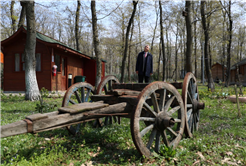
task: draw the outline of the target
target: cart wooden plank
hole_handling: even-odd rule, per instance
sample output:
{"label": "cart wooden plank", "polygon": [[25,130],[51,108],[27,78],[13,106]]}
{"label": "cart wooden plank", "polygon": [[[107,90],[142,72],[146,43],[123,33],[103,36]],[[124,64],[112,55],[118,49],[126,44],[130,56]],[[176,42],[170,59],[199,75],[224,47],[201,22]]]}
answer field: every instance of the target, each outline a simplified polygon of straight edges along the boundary
{"label": "cart wooden plank", "polygon": [[49,117],[45,114],[38,113],[36,114],[30,115],[26,117],[26,119],[30,119],[31,121],[35,121],[36,120],[48,118]]}
{"label": "cart wooden plank", "polygon": [[64,107],[59,108],[58,111],[61,113],[66,113],[75,114],[83,112],[92,110],[102,108],[110,106],[107,104],[102,103],[98,102],[90,103],[92,102],[85,102],[83,103],[77,104]]}
{"label": "cart wooden plank", "polygon": [[2,126],[1,127],[1,138],[2,138],[15,135],[27,133],[27,124],[24,120],[20,120],[22,121],[19,121],[9,124]]}
{"label": "cart wooden plank", "polygon": [[142,92],[128,89],[113,89],[113,92],[112,90],[111,94],[119,96],[126,95],[137,96]]}
{"label": "cart wooden plank", "polygon": [[[115,83],[112,85],[113,89],[128,89],[132,90],[141,91],[149,84],[147,83]],[[182,89],[182,82],[172,82],[174,83],[169,83],[171,84],[177,89]]]}

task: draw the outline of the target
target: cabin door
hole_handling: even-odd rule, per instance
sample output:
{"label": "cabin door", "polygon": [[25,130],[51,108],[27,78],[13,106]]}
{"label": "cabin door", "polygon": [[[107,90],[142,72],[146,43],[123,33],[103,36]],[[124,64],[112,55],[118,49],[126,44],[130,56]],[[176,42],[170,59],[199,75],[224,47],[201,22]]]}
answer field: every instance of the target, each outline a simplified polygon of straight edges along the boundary
{"label": "cabin door", "polygon": [[67,58],[63,57],[61,57],[62,68],[61,71],[62,69],[61,74],[62,74],[61,77],[61,90],[63,91],[67,90]]}

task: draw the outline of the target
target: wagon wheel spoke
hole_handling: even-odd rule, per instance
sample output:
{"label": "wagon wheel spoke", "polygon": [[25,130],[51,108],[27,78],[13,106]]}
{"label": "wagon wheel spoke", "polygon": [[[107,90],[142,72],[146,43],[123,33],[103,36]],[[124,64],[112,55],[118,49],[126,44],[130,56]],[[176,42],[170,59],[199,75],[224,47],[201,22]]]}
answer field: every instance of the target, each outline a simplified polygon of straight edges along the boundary
{"label": "wagon wheel spoke", "polygon": [[157,130],[155,129],[153,129],[150,135],[149,140],[147,144],[147,148],[150,149],[150,147],[152,144],[156,135]]}
{"label": "wagon wheel spoke", "polygon": [[[193,104],[192,96],[191,95],[189,91],[187,91],[188,96],[186,97],[188,98],[187,101],[192,104]],[[189,100],[188,101],[188,99],[189,99]]]}
{"label": "wagon wheel spoke", "polygon": [[191,117],[192,113],[192,109],[189,109],[187,112],[187,120],[189,121]]}
{"label": "wagon wheel spoke", "polygon": [[112,80],[109,80],[108,85],[108,89],[111,90],[112,90]]}
{"label": "wagon wheel spoke", "polygon": [[198,99],[198,93],[195,93],[195,97],[193,98]]}
{"label": "wagon wheel spoke", "polygon": [[166,89],[162,89],[164,90],[161,90],[160,94],[160,98],[159,107],[160,111],[163,111],[164,109],[165,100],[166,96]]}
{"label": "wagon wheel spoke", "polygon": [[196,90],[197,84],[195,82],[193,85],[193,99],[197,99],[197,92],[196,94],[197,88]]}
{"label": "wagon wheel spoke", "polygon": [[199,121],[199,117],[200,119],[199,114],[200,113],[196,113],[196,119],[198,123]]}
{"label": "wagon wheel spoke", "polygon": [[167,112],[167,111],[170,107],[175,98],[175,96],[173,96],[173,97],[169,99],[166,103],[165,108],[164,106],[164,111]]}
{"label": "wagon wheel spoke", "polygon": [[86,95],[85,102],[88,102],[91,91],[91,89],[87,89],[87,94]]}
{"label": "wagon wheel spoke", "polygon": [[104,88],[105,94],[108,94],[108,92],[106,84],[105,83]]}
{"label": "wagon wheel spoke", "polygon": [[144,104],[143,104],[147,111],[149,112],[156,117],[157,115],[157,114],[145,101]]}
{"label": "wagon wheel spoke", "polygon": [[150,125],[145,128],[140,132],[141,136],[142,137],[152,129],[154,128],[154,124],[152,124]]}
{"label": "wagon wheel spoke", "polygon": [[71,99],[68,101],[72,104],[78,104],[76,102]]}
{"label": "wagon wheel spoke", "polygon": [[197,130],[197,119],[196,114],[197,113],[193,114],[193,118],[194,130]]}
{"label": "wagon wheel spoke", "polygon": [[180,106],[177,106],[173,108],[169,111],[168,112],[169,116],[170,116],[178,110],[180,109]]}
{"label": "wagon wheel spoke", "polygon": [[78,91],[76,91],[74,92],[77,99],[78,103],[82,103],[82,102],[79,96]]}
{"label": "wagon wheel spoke", "polygon": [[186,107],[188,108],[192,108],[192,104],[187,104]]}
{"label": "wagon wheel spoke", "polygon": [[169,127],[167,127],[168,132],[169,131],[176,137],[179,135]]}
{"label": "wagon wheel spoke", "polygon": [[160,111],[157,100],[156,94],[154,93],[152,93],[151,96],[152,103],[154,108],[154,111],[157,113],[161,112]]}
{"label": "wagon wheel spoke", "polygon": [[81,89],[81,98],[82,102],[85,102],[85,88],[83,86]]}
{"label": "wagon wheel spoke", "polygon": [[193,133],[193,114],[191,114],[191,115],[188,122],[189,123],[189,127],[192,133]]}
{"label": "wagon wheel spoke", "polygon": [[141,117],[140,116],[139,121],[144,121],[155,122],[155,118],[147,117]]}
{"label": "wagon wheel spoke", "polygon": [[160,146],[160,136],[161,136],[160,132],[157,131],[155,145],[155,151],[158,152],[159,152]]}
{"label": "wagon wheel spoke", "polygon": [[181,119],[174,119],[175,121],[175,123],[181,123]]}
{"label": "wagon wheel spoke", "polygon": [[189,90],[187,91],[191,92],[191,99],[193,99],[193,89],[192,80],[189,81],[189,87],[188,85]]}
{"label": "wagon wheel spoke", "polygon": [[113,116],[114,121],[116,124],[117,120],[117,117],[115,116]]}
{"label": "wagon wheel spoke", "polygon": [[165,130],[162,132],[161,133],[164,143],[167,144],[165,145],[169,147],[170,146],[170,142],[169,141]]}

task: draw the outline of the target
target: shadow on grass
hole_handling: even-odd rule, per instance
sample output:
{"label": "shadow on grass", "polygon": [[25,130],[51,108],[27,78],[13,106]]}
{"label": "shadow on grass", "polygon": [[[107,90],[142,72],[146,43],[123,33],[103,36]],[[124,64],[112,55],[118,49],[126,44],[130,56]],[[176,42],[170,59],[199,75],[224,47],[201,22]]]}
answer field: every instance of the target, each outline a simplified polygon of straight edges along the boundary
{"label": "shadow on grass", "polygon": [[[89,130],[83,129],[81,130],[81,134],[74,136],[69,134],[66,128],[54,129],[56,130],[47,131],[35,134],[36,135],[32,139],[36,137],[41,137],[45,139],[31,148],[24,148],[18,151],[18,156],[17,163],[24,159],[28,161],[36,157],[34,156],[39,156],[45,153],[45,156],[49,156],[52,150],[58,151],[59,148],[64,156],[62,163],[65,163],[69,156],[74,156],[73,151],[78,151],[85,156],[87,160],[92,161],[96,163],[102,164],[106,164],[110,163],[120,165],[125,165],[126,163],[138,161],[143,159],[139,152],[137,150],[134,145],[127,145],[125,140],[121,140],[116,137],[112,138],[112,133],[107,132],[108,129],[106,128],[106,132],[100,133],[102,132],[93,132],[94,129],[98,131],[101,129],[95,129],[89,128]],[[88,148],[92,148],[96,149],[99,147],[101,147],[96,156],[92,156],[88,154]],[[12,156],[5,158],[5,160],[1,159],[2,162],[11,163],[13,158],[17,154],[6,154],[3,156],[10,155]],[[125,136],[124,139],[132,139],[131,136]]]}

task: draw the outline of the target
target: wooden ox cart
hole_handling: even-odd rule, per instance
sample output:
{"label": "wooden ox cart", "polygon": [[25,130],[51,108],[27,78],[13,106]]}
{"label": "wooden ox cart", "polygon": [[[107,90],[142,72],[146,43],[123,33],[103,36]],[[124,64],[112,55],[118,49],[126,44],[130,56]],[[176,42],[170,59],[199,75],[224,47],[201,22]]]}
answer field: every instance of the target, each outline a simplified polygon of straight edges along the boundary
{"label": "wooden ox cart", "polygon": [[[27,133],[37,133],[62,127],[66,127],[69,132],[74,135],[78,134],[83,122],[94,120],[95,124],[100,126],[115,121],[120,122],[121,117],[131,118],[130,124],[133,141],[138,151],[146,157],[150,157],[153,152],[159,152],[160,144],[176,147],[185,132],[186,137],[192,137],[192,133],[199,128],[198,127],[200,116],[199,109],[204,109],[204,103],[199,103],[199,96],[196,79],[192,73],[187,73],[183,83],[168,83],[159,81],[148,84],[122,84],[113,76],[108,76],[103,79],[95,92],[93,86],[87,83],[77,83],[71,86],[67,91],[63,99],[62,107],[53,112],[42,114],[36,114],[28,116],[24,120],[1,126],[1,137],[5,137]],[[181,96],[177,89],[182,89],[182,94]]]}

